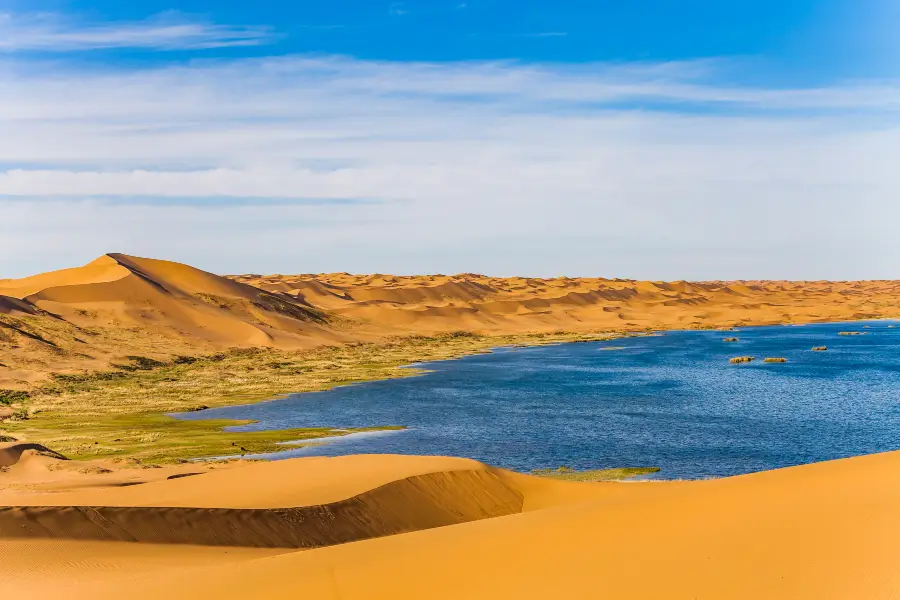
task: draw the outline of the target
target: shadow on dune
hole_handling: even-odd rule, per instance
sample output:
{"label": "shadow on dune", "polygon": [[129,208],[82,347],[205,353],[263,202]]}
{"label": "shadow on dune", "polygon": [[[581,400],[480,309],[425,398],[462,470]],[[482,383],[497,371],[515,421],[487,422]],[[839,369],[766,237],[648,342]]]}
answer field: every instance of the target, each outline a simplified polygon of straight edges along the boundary
{"label": "shadow on dune", "polygon": [[467,522],[522,512],[524,497],[489,470],[459,470],[418,475],[389,483],[351,498],[327,504],[294,508],[260,509],[83,506],[49,507],[38,506],[0,507],[0,538],[21,538],[62,539],[273,548],[315,548]]}

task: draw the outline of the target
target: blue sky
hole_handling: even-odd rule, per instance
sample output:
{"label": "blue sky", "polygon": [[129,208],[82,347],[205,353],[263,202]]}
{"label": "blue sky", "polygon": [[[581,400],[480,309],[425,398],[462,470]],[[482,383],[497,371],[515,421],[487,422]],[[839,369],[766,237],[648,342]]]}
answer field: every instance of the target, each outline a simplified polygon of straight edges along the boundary
{"label": "blue sky", "polygon": [[612,276],[650,278],[893,278],[900,244],[889,225],[900,184],[892,162],[900,140],[899,3],[889,0],[729,0],[637,1],[438,0],[313,2],[0,0],[0,215],[0,278],[86,262],[101,252],[120,251],[179,260],[220,272],[380,271]]}

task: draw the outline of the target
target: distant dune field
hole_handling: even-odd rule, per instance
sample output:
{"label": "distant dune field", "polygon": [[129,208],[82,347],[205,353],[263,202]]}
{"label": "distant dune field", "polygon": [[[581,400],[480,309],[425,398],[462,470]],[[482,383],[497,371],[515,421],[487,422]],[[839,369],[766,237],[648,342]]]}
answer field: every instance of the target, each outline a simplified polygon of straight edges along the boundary
{"label": "distant dune field", "polygon": [[0,387],[22,388],[44,379],[50,373],[101,369],[134,354],[164,360],[180,355],[198,355],[236,347],[304,348],[355,341],[375,341],[389,337],[463,331],[489,335],[550,332],[613,332],[863,319],[900,316],[900,281],[836,282],[743,281],[739,282],[655,282],[609,279],[578,279],[496,278],[474,274],[413,276],[326,274],[221,277],[178,263],[110,254],[87,265],[16,280],[0,280]]}

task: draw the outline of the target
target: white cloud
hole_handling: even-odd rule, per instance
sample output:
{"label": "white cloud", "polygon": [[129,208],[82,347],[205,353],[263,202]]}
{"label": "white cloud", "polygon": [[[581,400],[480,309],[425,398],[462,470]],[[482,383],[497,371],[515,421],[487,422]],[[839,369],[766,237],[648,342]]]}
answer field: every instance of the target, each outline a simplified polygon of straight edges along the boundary
{"label": "white cloud", "polygon": [[95,24],[83,24],[57,14],[39,14],[21,15],[9,13],[0,13],[0,52],[52,51],[56,52],[121,48],[137,48],[161,50],[199,49],[257,45],[271,41],[273,34],[269,28],[219,25],[185,20],[176,14],[165,14],[145,21]]}
{"label": "white cloud", "polygon": [[[630,276],[652,278],[855,278],[892,276],[900,243],[890,224],[899,217],[900,178],[893,159],[900,142],[900,87],[887,82],[817,89],[761,89],[716,85],[716,62],[563,66],[504,63],[401,64],[326,56],[202,63],[148,70],[77,70],[39,63],[5,63],[0,71],[0,197],[0,273],[6,277],[64,265],[112,250],[178,259],[219,271],[423,271]],[[367,203],[329,203],[350,197]],[[320,198],[313,205],[289,201]]]}

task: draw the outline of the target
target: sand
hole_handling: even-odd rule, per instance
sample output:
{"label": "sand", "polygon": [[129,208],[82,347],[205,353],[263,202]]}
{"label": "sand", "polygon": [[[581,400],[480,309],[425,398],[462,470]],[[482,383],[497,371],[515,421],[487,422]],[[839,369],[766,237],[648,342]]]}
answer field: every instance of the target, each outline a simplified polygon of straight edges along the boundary
{"label": "sand", "polygon": [[[900,532],[900,453],[887,453],[717,480],[684,482],[579,483],[550,480],[495,469],[470,460],[438,457],[366,456],[296,459],[274,463],[235,463],[197,475],[127,486],[71,487],[50,492],[3,487],[0,498],[0,576],[0,593],[33,598],[278,598],[357,599],[450,598],[798,599],[896,598],[900,592],[900,572],[895,568]],[[96,518],[91,529],[80,516],[87,507],[145,511],[127,530]],[[282,524],[280,543],[260,543],[266,525],[259,515],[289,510],[305,516]],[[196,526],[200,510],[225,511]],[[173,525],[185,539],[160,541]],[[21,518],[26,511],[44,511],[38,521]],[[59,460],[27,454],[18,462]],[[8,481],[16,478],[17,463],[1,474]]]}
{"label": "sand", "polygon": [[900,281],[824,282],[745,281],[735,282],[659,282],[590,278],[497,278],[474,274],[414,276],[327,274],[222,277],[175,262],[108,254],[84,266],[15,280],[0,279],[0,388],[27,389],[53,374],[102,370],[137,355],[165,361],[180,355],[203,355],[230,348],[251,347],[298,349],[357,341],[375,341],[400,336],[466,331],[489,335],[559,332],[643,331],[649,329],[713,327],[900,317]]}
{"label": "sand", "polygon": [[[725,599],[900,599],[900,453],[886,453],[717,480],[688,482],[575,483],[516,474],[462,458],[390,456],[307,458],[268,463],[183,464],[151,469],[126,460],[70,461],[38,443],[0,442],[0,597],[140,600],[145,598],[486,599],[508,598]],[[0,390],[33,388],[55,373],[75,374],[122,365],[248,347],[299,349],[441,332],[469,331],[488,335],[524,332],[611,332],[899,317],[900,282],[644,282],[627,280],[498,278],[470,274],[407,277],[347,274],[222,277],[177,263],[110,254],[82,267],[16,280],[0,280]],[[11,418],[13,408],[0,405],[0,418]]]}

